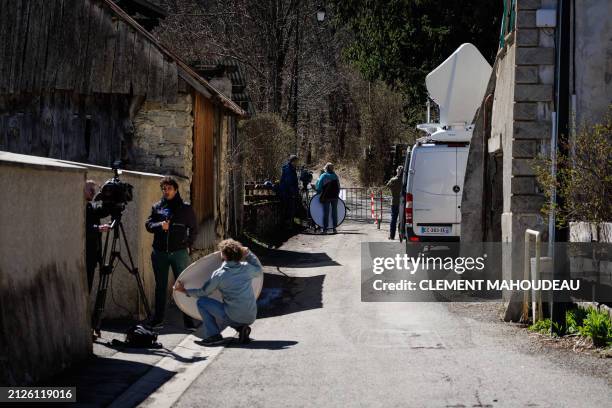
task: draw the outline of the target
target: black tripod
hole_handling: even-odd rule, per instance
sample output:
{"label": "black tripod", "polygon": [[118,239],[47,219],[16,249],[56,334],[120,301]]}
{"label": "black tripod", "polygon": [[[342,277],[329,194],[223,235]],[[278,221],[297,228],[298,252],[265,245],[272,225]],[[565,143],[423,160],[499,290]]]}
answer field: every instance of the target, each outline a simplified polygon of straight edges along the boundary
{"label": "black tripod", "polygon": [[[100,268],[100,277],[92,319],[92,327],[99,338],[102,319],[102,315],[104,310],[108,286],[111,276],[116,266],[117,259],[136,280],[140,296],[144,306],[147,317],[147,319],[151,319],[151,313],[145,293],[143,284],[137,268],[134,264],[129,246],[121,219],[121,213],[117,214],[113,214],[110,229],[107,233],[102,256],[102,264]],[[123,238],[127,252],[129,263],[126,263],[117,247],[118,241]],[[109,239],[112,231],[113,236],[109,254]]]}

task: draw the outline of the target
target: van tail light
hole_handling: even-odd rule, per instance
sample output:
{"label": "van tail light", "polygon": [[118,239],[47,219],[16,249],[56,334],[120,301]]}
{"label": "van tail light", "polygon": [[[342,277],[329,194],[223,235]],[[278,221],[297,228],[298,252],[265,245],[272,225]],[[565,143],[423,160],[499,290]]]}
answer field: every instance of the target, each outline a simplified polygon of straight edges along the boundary
{"label": "van tail light", "polygon": [[417,236],[411,236],[410,239],[411,242],[419,242],[420,240],[421,239]]}
{"label": "van tail light", "polygon": [[408,227],[412,227],[413,225],[413,196],[411,193],[407,193],[405,199],[406,203],[405,210],[405,214],[406,226]]}

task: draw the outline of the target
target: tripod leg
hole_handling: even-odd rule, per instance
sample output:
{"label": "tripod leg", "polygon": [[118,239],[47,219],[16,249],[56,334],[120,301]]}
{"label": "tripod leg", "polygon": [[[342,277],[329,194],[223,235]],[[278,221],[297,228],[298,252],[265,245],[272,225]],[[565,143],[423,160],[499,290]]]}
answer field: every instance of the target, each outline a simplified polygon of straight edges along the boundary
{"label": "tripod leg", "polygon": [[101,327],[102,315],[104,308],[108,286],[110,274],[106,273],[101,268],[100,274],[100,278],[98,288],[94,309],[92,316],[92,327],[95,333],[99,336]]}
{"label": "tripod leg", "polygon": [[146,296],[143,283],[138,270],[135,266],[131,253],[124,228],[122,223],[119,223],[119,227],[124,240],[129,262],[129,266],[123,260],[119,254],[120,261],[121,261],[131,274],[133,274],[136,280],[140,296],[148,319],[150,320],[152,316],[147,297]]}
{"label": "tripod leg", "polygon": [[108,285],[108,280],[105,273],[105,264],[108,248],[110,232],[109,231],[106,235],[101,261],[98,262],[99,268],[99,280],[94,309],[92,313],[92,327],[97,335],[100,336],[100,320],[103,309],[106,294],[106,290]]}
{"label": "tripod leg", "polygon": [[139,274],[138,273],[134,274],[140,294],[147,318],[149,321],[152,317],[151,311],[148,302],[144,289],[143,283],[141,278]]}
{"label": "tripod leg", "polygon": [[92,327],[95,333],[99,336],[102,322],[102,315],[104,311],[107,292],[110,277],[113,271],[113,267],[116,257],[116,243],[119,236],[116,230],[113,229],[113,238],[111,246],[109,259],[106,263],[106,258],[108,254],[108,247],[110,234],[110,230],[106,236],[102,260],[102,264],[100,268],[100,276],[97,294],[94,308],[92,316]]}

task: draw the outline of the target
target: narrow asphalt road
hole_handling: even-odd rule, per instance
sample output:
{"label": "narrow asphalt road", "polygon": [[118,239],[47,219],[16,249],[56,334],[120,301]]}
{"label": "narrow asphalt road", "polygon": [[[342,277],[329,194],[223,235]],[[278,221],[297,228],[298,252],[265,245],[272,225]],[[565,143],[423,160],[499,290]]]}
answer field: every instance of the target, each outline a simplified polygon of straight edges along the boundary
{"label": "narrow asphalt road", "polygon": [[451,312],[445,303],[363,303],[360,297],[360,242],[385,241],[386,233],[370,224],[344,223],[337,234],[325,236],[300,235],[293,238],[277,251],[270,251],[264,258],[269,280],[284,279],[279,271],[291,276],[286,291],[268,289],[264,295],[273,299],[253,326],[252,337],[256,340],[248,346],[227,346],[190,386],[174,406],[180,407],[300,407],[305,406],[424,407],[607,407],[612,405],[612,388],[605,380],[593,377],[541,355],[523,351],[513,338],[504,337],[490,324]]}

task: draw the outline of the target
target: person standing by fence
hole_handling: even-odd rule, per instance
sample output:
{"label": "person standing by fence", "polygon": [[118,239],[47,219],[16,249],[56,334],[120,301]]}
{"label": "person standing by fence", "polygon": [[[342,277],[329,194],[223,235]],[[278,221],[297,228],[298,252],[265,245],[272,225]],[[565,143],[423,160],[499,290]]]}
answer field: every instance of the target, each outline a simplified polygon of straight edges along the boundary
{"label": "person standing by fence", "polygon": [[386,185],[391,191],[392,197],[391,215],[391,219],[389,235],[388,239],[393,240],[395,239],[395,233],[397,229],[397,221],[399,214],[399,205],[402,186],[403,166],[398,166],[396,170],[396,175],[389,180]]}
{"label": "person standing by fence", "polygon": [[279,192],[283,213],[283,217],[286,224],[289,229],[293,229],[293,221],[296,211],[296,202],[299,192],[297,171],[296,167],[299,158],[295,155],[290,155],[288,161],[282,168],[282,173],[279,186]]}
{"label": "person standing by fence", "polygon": [[327,163],[324,168],[325,172],[321,174],[316,184],[316,190],[320,195],[319,199],[323,206],[324,212],[324,222],[323,234],[327,233],[329,221],[329,212],[331,207],[332,220],[333,226],[333,234],[337,233],[338,215],[337,209],[340,190],[340,184],[338,176],[336,174],[332,163]]}

